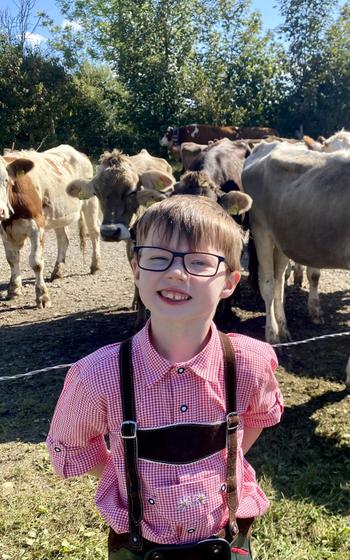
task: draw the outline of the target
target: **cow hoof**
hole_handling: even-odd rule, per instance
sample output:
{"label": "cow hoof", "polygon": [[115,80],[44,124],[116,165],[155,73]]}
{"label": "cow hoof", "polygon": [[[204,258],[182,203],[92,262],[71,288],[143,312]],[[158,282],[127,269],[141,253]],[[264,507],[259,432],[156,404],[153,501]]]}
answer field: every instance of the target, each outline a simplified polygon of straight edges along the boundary
{"label": "cow hoof", "polygon": [[309,313],[310,319],[313,324],[324,324],[325,321],[324,320],[323,314],[321,310],[313,309],[315,310],[310,310]]}
{"label": "cow hoof", "polygon": [[49,294],[46,292],[38,291],[36,295],[36,300],[37,308],[40,309],[47,308],[51,307],[51,300]]}
{"label": "cow hoof", "polygon": [[292,339],[290,332],[286,329],[280,331],[279,335],[279,339],[281,343],[286,343],[291,341]]}
{"label": "cow hoof", "polygon": [[8,291],[6,299],[9,300],[14,299],[23,295],[23,292],[22,287],[17,287],[15,288],[9,288]]}
{"label": "cow hoof", "polygon": [[50,282],[52,282],[56,279],[60,279],[64,277],[64,267],[61,263],[60,265],[55,265],[50,278]]}
{"label": "cow hoof", "polygon": [[44,297],[37,301],[37,307],[38,309],[49,308],[52,306],[51,300],[49,298],[45,297]]}
{"label": "cow hoof", "polygon": [[90,274],[94,275],[97,271],[101,270],[101,267],[99,263],[95,263],[97,264],[91,264],[90,270]]}

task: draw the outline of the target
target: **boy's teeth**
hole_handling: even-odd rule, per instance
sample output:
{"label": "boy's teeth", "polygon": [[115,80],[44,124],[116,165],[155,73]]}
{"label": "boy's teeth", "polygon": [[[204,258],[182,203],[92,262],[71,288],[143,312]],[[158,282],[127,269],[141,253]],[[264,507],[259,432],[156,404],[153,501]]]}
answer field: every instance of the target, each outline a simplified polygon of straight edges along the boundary
{"label": "boy's teeth", "polygon": [[161,294],[162,296],[167,298],[170,299],[178,301],[183,300],[188,300],[189,298],[189,296],[187,296],[184,294],[175,293],[166,291],[162,291]]}

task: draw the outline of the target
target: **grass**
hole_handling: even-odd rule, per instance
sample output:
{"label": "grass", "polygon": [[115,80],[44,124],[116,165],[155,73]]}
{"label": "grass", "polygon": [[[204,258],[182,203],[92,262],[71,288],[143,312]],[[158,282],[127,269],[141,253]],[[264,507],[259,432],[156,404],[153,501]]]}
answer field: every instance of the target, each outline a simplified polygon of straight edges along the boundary
{"label": "grass", "polygon": [[[253,543],[255,558],[259,560],[350,560],[350,475],[349,425],[350,397],[346,395],[341,384],[335,381],[317,380],[306,380],[279,368],[279,379],[286,398],[286,410],[281,426],[265,431],[248,458],[256,469],[260,482],[271,502],[270,512],[255,522]],[[9,432],[3,427],[4,442],[1,447],[0,472],[0,486],[2,490],[0,505],[0,560],[97,560],[106,558],[107,528],[94,506],[95,479],[88,477],[63,481],[53,474],[44,442],[34,443],[8,440],[15,420],[18,425],[28,423],[30,414],[48,414],[50,407],[45,407],[27,391],[20,413],[8,424]],[[45,434],[41,418],[31,418],[37,424],[42,440]]]}

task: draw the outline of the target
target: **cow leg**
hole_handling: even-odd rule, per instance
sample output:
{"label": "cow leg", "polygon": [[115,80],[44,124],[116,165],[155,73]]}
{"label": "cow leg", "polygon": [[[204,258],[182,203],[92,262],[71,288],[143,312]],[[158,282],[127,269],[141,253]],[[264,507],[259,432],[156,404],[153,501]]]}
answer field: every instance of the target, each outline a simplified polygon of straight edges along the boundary
{"label": "cow leg", "polygon": [[87,227],[91,241],[92,245],[92,259],[90,269],[91,274],[93,274],[97,271],[101,269],[100,239],[100,222],[99,215],[100,209],[98,200],[95,196],[84,202],[82,206],[82,211],[84,215]]}
{"label": "cow leg", "polygon": [[43,271],[44,267],[43,250],[43,240],[44,232],[39,228],[34,230],[30,237],[31,247],[29,258],[29,263],[35,274],[35,279],[36,303],[38,308],[51,307],[51,300],[44,280]]}
{"label": "cow leg", "polygon": [[346,387],[349,393],[350,393],[350,357],[349,357],[346,369]]}
{"label": "cow leg", "polygon": [[255,242],[256,250],[259,264],[258,279],[260,292],[265,304],[266,317],[265,330],[265,340],[271,343],[276,343],[280,342],[279,337],[279,328],[275,317],[274,304],[274,260],[273,256],[274,252],[274,246],[273,241],[269,235],[264,230],[254,231],[253,229],[253,235]]}
{"label": "cow leg", "polygon": [[58,278],[62,278],[64,275],[66,253],[69,245],[69,241],[67,233],[67,227],[55,229],[55,233],[57,241],[57,250],[58,250],[56,262],[50,278],[50,282]]}
{"label": "cow leg", "polygon": [[12,299],[16,297],[21,296],[23,292],[22,288],[22,284],[20,268],[20,250],[23,246],[23,243],[14,245],[7,241],[3,240],[5,250],[6,258],[11,270],[9,286],[8,287],[8,299]]}
{"label": "cow leg", "polygon": [[323,313],[320,305],[318,289],[320,274],[320,269],[313,268],[311,267],[307,267],[307,276],[309,284],[308,306],[308,310],[311,321],[316,324],[324,324]]}
{"label": "cow leg", "polygon": [[302,286],[303,278],[303,266],[297,263],[294,263],[294,285],[301,287]]}
{"label": "cow leg", "polygon": [[275,246],[274,253],[274,311],[278,327],[279,339],[282,341],[286,341],[291,340],[291,337],[287,327],[287,323],[284,308],[284,296],[285,276],[285,272],[289,262],[288,257]]}

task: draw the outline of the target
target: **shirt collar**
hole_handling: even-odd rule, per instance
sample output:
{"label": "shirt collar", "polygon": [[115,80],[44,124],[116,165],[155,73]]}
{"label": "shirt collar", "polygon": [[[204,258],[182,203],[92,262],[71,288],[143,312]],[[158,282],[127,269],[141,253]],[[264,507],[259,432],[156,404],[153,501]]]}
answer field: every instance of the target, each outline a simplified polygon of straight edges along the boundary
{"label": "shirt collar", "polygon": [[217,381],[218,371],[222,364],[223,359],[220,340],[217,328],[212,321],[211,328],[210,337],[205,347],[195,356],[186,362],[172,363],[158,353],[154,347],[150,339],[150,319],[143,329],[135,335],[134,340],[135,348],[138,361],[141,365],[147,387],[156,383],[163,376],[171,370],[176,370],[181,367],[190,370],[207,381],[213,382]]}

